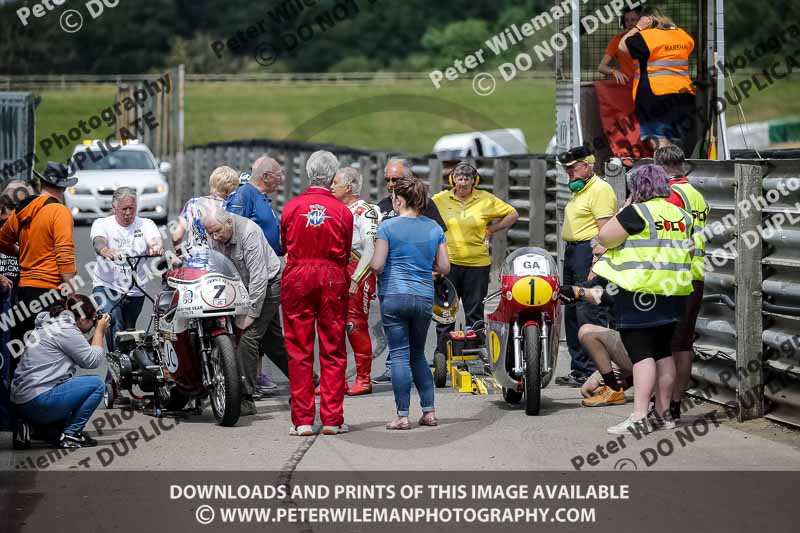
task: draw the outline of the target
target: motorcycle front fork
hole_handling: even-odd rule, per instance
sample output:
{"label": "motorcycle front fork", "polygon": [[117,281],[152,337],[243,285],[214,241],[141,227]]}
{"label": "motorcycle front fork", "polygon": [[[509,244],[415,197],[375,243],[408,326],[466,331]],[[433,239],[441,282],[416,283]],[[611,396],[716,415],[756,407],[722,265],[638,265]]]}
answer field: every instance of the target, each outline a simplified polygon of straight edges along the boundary
{"label": "motorcycle front fork", "polygon": [[211,383],[211,377],[209,373],[210,362],[209,359],[210,349],[206,344],[206,338],[202,323],[198,320],[196,324],[197,330],[197,336],[200,350],[203,386],[207,389]]}
{"label": "motorcycle front fork", "polygon": [[[514,356],[512,372],[515,379],[521,379],[525,374],[525,367],[526,363],[523,351],[523,347],[524,337],[517,321],[515,321],[512,326],[513,351]],[[543,321],[540,322],[541,333],[539,337],[540,346],[544,349],[540,349],[540,374],[545,375],[551,371],[549,356],[547,352],[549,346],[548,339],[548,325]]]}

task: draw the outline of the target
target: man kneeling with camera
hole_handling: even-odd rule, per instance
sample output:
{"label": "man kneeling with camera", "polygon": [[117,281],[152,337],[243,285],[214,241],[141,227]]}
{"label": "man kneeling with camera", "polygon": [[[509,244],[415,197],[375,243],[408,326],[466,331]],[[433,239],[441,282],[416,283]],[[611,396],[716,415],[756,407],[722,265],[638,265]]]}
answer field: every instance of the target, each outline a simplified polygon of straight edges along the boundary
{"label": "man kneeling with camera", "polygon": [[[106,383],[96,375],[74,376],[77,368],[96,369],[105,357],[104,334],[110,323],[110,316],[97,314],[91,300],[84,295],[72,294],[64,301],[58,301],[52,304],[47,311],[38,314],[36,318],[36,329],[31,332],[13,377],[10,397],[23,421],[34,426],[53,424],[64,425],[57,446],[61,448],[78,448],[98,445],[97,441],[88,436],[84,429],[91,416],[103,398]],[[91,343],[83,336],[96,326]],[[22,443],[29,442],[29,436],[25,436]]]}

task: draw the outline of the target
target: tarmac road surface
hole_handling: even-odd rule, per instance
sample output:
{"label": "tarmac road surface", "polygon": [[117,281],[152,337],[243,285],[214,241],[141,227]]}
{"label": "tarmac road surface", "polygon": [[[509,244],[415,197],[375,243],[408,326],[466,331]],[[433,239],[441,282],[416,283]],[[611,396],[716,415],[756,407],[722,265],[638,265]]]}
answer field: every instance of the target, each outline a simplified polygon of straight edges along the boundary
{"label": "tarmac road surface", "polygon": [[[605,429],[625,419],[633,409],[630,391],[628,405],[589,409],[580,406],[580,390],[550,384],[544,391],[540,416],[528,417],[520,406],[508,406],[499,394],[485,395],[460,394],[450,387],[436,390],[436,405],[440,427],[422,428],[415,423],[420,414],[416,392],[412,393],[412,431],[387,431],[383,426],[394,414],[393,394],[389,385],[376,386],[373,395],[345,399],[345,419],[351,428],[350,434],[301,438],[287,436],[290,424],[287,381],[269,362],[267,367],[281,388],[276,396],[257,402],[258,416],[242,418],[234,429],[216,426],[209,406],[201,416],[156,419],[139,412],[98,409],[87,428],[101,442],[99,447],[62,454],[44,447],[22,452],[10,450],[10,433],[0,434],[0,470],[60,470],[89,468],[95,470],[366,470],[574,470],[648,469],[661,470],[800,470],[800,433],[766,421],[741,425],[727,418],[723,409],[709,416],[713,404],[703,404],[693,409],[676,430],[655,432],[649,435],[612,437]],[[89,227],[77,227],[75,234],[79,266],[94,259],[89,240]],[[563,375],[569,367],[567,351],[562,347],[556,375]],[[373,376],[383,369],[385,350],[375,361]],[[146,305],[139,324],[144,328],[150,308]],[[431,327],[428,346],[432,357],[434,341]],[[371,324],[378,318],[377,305],[373,305]],[[350,355],[348,374],[354,373]],[[158,282],[149,284],[155,292]],[[104,376],[105,368],[96,371]]]}

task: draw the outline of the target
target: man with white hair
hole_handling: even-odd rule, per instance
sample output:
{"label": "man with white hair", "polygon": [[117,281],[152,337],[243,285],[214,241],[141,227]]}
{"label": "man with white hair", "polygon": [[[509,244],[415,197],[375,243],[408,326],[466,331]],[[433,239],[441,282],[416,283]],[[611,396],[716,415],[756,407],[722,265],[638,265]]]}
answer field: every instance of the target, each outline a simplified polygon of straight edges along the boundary
{"label": "man with white hair", "polygon": [[97,260],[93,276],[93,299],[100,304],[99,311],[103,313],[111,313],[112,322],[111,327],[106,330],[106,340],[108,349],[113,351],[116,333],[121,330],[134,329],[146,297],[138,287],[132,285],[132,276],[135,275],[137,280],[146,279],[146,265],[144,261],[140,261],[136,272],[131,272],[131,268],[123,258],[127,256],[144,255],[163,255],[163,245],[161,236],[155,223],[151,220],[137,215],[137,190],[130,187],[118,187],[112,195],[112,215],[94,220],[90,233]]}
{"label": "man with white hair", "polygon": [[268,195],[277,191],[285,178],[281,166],[272,158],[262,155],[253,165],[249,181],[245,183],[233,192],[226,202],[225,209],[230,212],[253,220],[263,230],[265,237],[277,255],[283,255],[280,240],[280,221],[272,206],[271,200]]}
{"label": "man with white hair", "polygon": [[323,425],[322,433],[332,435],[350,430],[344,422],[343,407],[346,363],[345,324],[349,302],[350,277],[347,272],[353,237],[353,216],[348,208],[336,199],[330,189],[334,177],[339,168],[339,162],[331,152],[317,151],[310,156],[306,165],[310,188],[288,202],[283,211],[281,226],[281,240],[286,250],[287,262],[282,281],[281,299],[286,347],[289,355],[289,372],[292,426],[289,435],[312,436],[316,411],[313,379],[315,328],[319,336],[320,380],[320,417]]}
{"label": "man with white hair", "polygon": [[[249,175],[249,179],[233,192],[226,202],[225,207],[227,211],[250,219],[260,226],[267,241],[278,256],[283,255],[280,239],[280,219],[272,207],[272,203],[268,195],[276,192],[280,187],[284,179],[283,170],[276,160],[267,156],[262,156],[256,160]],[[287,375],[287,355],[278,311],[281,285],[277,284],[267,297],[265,305],[274,316],[262,340],[263,351],[283,373]],[[256,386],[257,395],[270,394],[278,387],[262,368],[260,358]]]}
{"label": "man with white hair", "polygon": [[280,284],[280,260],[264,238],[261,228],[251,220],[218,209],[203,217],[202,222],[208,235],[210,248],[219,252],[231,259],[238,271],[248,291],[250,302],[250,309],[247,315],[236,316],[236,326],[242,331],[237,348],[237,353],[244,378],[244,383],[240,416],[256,415],[256,408],[253,398],[255,387],[258,362],[261,356],[260,342],[278,308],[265,310],[264,300],[274,287]]}
{"label": "man with white hair", "polygon": [[370,303],[375,297],[377,279],[370,269],[370,262],[374,253],[375,239],[380,216],[376,206],[368,203],[359,196],[362,188],[363,180],[359,171],[351,167],[346,167],[338,172],[334,178],[331,189],[335,197],[348,207],[354,218],[352,249],[348,270],[350,277],[350,301],[347,316],[346,328],[348,337],[353,350],[356,368],[356,382],[346,391],[349,396],[368,394],[372,392],[371,374],[372,360],[372,343],[369,333],[368,320]]}

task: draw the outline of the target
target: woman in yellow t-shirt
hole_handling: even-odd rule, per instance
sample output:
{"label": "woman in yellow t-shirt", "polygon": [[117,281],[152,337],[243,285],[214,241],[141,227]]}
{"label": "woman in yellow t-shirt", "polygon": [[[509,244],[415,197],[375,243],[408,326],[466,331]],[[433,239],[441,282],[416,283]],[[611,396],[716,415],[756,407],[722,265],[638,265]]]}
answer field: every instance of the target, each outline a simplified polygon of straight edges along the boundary
{"label": "woman in yellow t-shirt", "polygon": [[[452,283],[462,303],[468,327],[484,319],[483,299],[487,296],[491,261],[488,245],[491,235],[511,227],[520,216],[512,206],[488,192],[476,188],[481,179],[476,168],[466,163],[459,163],[451,172],[449,178],[451,189],[442,191],[434,196],[433,200],[447,226],[447,246],[451,264],[451,270],[447,277]],[[454,328],[453,324],[438,324],[437,329],[438,346],[437,350],[444,353],[449,332]]]}

